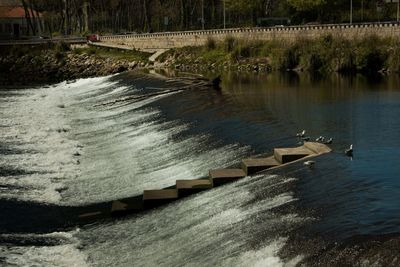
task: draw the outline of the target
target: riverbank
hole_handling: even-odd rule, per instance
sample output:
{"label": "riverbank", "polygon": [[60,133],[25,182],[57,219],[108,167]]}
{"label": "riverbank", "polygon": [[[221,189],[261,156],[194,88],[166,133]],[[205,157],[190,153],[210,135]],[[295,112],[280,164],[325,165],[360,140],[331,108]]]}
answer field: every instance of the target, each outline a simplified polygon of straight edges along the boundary
{"label": "riverbank", "polygon": [[13,47],[2,51],[0,55],[0,85],[15,85],[51,83],[81,78],[102,76],[140,68],[158,68],[175,69],[181,71],[203,73],[210,71],[215,72],[231,71],[236,72],[258,72],[287,71],[306,72],[320,74],[332,73],[349,74],[361,73],[368,76],[379,74],[400,73],[400,39],[388,38],[379,38],[375,36],[369,36],[359,40],[348,40],[337,36],[328,35],[314,40],[300,38],[291,44],[278,41],[241,40],[229,37],[220,42],[210,39],[204,47],[188,47],[169,50],[157,58],[155,63],[148,61],[151,54],[136,51],[112,49],[96,47],[72,48],[64,44],[60,44],[50,48],[36,47]]}
{"label": "riverbank", "polygon": [[52,83],[68,80],[72,80],[80,78],[103,76],[144,67],[148,66],[148,58],[150,54],[134,51],[118,51],[113,49],[109,49],[90,47],[76,47],[74,48],[64,44],[60,44],[53,47],[11,47],[1,52],[0,59],[0,85],[26,85]]}
{"label": "riverbank", "polygon": [[301,38],[291,43],[280,41],[241,40],[229,37],[220,42],[210,39],[204,47],[189,47],[170,50],[157,60],[165,66],[187,71],[223,70],[264,72],[279,71],[303,71],[323,73],[336,72],[346,74],[362,73],[367,75],[379,73],[400,73],[400,40],[392,38],[380,38],[376,36],[370,36],[357,40],[350,40],[337,36],[328,35],[314,40]]}

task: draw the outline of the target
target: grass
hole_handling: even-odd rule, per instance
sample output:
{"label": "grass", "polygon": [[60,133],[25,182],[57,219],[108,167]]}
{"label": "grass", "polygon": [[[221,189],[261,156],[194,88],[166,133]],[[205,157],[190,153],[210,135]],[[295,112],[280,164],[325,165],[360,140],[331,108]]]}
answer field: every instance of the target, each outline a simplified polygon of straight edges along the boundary
{"label": "grass", "polygon": [[193,63],[205,66],[216,65],[224,65],[257,64],[262,58],[270,68],[267,69],[284,70],[303,70],[311,72],[331,72],[352,73],[356,72],[368,74],[384,70],[396,72],[400,72],[400,39],[394,38],[379,38],[373,35],[359,39],[351,40],[345,39],[337,36],[325,35],[315,40],[300,38],[289,44],[276,40],[271,41],[249,40],[244,40],[236,39],[230,36],[219,42],[209,38],[203,48],[193,47],[172,50],[161,57],[160,61],[173,57],[175,64],[193,65]]}
{"label": "grass", "polygon": [[113,59],[118,60],[138,61],[147,62],[148,58],[152,55],[150,53],[142,52],[134,50],[126,50],[107,48],[91,46],[87,47],[89,48],[78,48],[72,49],[73,53],[80,54],[96,55],[100,57]]}

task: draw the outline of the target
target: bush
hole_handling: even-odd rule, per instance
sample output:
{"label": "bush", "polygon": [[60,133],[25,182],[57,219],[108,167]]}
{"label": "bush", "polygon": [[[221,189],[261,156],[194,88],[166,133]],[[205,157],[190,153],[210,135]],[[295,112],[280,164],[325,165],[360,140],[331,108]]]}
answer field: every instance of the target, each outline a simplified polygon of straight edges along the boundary
{"label": "bush", "polygon": [[96,54],[97,51],[95,47],[91,46],[87,49],[87,53],[88,55],[92,55]]}
{"label": "bush", "polygon": [[66,52],[71,50],[70,45],[62,41],[57,43],[56,44],[54,48],[56,51],[62,52]]}
{"label": "bush", "polygon": [[16,46],[12,46],[12,48],[10,50],[10,54],[16,57],[21,57],[25,55],[30,53],[29,47],[27,46],[22,46],[14,45]]}
{"label": "bush", "polygon": [[308,71],[315,72],[321,71],[324,65],[323,59],[322,59],[320,54],[317,52],[315,51],[308,54],[307,66],[306,66]]}
{"label": "bush", "polygon": [[298,47],[295,45],[285,49],[282,56],[281,61],[281,63],[279,67],[280,70],[292,70],[296,68],[299,64],[300,63],[300,59],[298,51]]}
{"label": "bush", "polygon": [[224,51],[229,53],[233,51],[237,44],[237,40],[233,37],[231,36],[227,36],[224,40],[223,44],[224,48]]}
{"label": "bush", "polygon": [[358,45],[359,49],[357,49],[357,54],[356,61],[358,70],[364,73],[369,73],[376,72],[384,68],[385,61],[387,60],[388,56],[387,52],[382,49],[384,46],[385,41],[375,36],[369,36],[360,41]]}
{"label": "bush", "polygon": [[207,50],[212,50],[216,48],[216,41],[212,38],[208,38],[206,42],[206,46]]}
{"label": "bush", "polygon": [[64,53],[60,51],[56,51],[55,53],[55,57],[58,62],[62,61],[64,59],[65,55]]}

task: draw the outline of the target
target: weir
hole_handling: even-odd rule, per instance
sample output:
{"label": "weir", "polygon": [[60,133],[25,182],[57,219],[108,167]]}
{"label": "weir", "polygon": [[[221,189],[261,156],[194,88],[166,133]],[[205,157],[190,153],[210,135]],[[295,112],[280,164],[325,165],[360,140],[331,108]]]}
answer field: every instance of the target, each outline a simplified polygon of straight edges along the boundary
{"label": "weir", "polygon": [[115,216],[138,212],[157,207],[202,191],[207,190],[242,179],[246,177],[286,166],[290,164],[315,157],[331,152],[331,149],[325,144],[313,142],[305,142],[302,146],[291,148],[277,148],[273,150],[273,155],[265,158],[250,158],[242,160],[240,169],[222,169],[210,170],[208,177],[200,179],[188,180],[177,180],[175,185],[168,188],[149,190],[145,190],[142,196],[138,196],[130,198],[121,199],[110,202],[110,210],[105,213],[100,211],[94,211],[78,216],[82,219],[93,219],[107,215]]}

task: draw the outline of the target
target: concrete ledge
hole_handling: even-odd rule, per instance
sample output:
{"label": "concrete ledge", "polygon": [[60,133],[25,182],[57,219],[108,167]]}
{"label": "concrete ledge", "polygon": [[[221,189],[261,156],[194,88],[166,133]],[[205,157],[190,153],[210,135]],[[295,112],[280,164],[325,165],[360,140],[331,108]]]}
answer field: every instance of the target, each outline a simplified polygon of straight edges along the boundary
{"label": "concrete ledge", "polygon": [[178,199],[178,190],[174,189],[162,189],[160,190],[145,190],[143,194],[143,204],[145,208],[153,207],[169,203],[170,202]]}
{"label": "concrete ledge", "polygon": [[140,197],[135,197],[117,200],[113,201],[111,204],[111,214],[114,215],[123,214],[134,211],[139,211],[143,209],[143,206],[141,197],[139,196]]}
{"label": "concrete ledge", "polygon": [[198,179],[196,180],[177,180],[176,183],[176,188],[178,192],[179,197],[183,196],[187,196],[193,194],[212,188],[212,184],[210,180],[204,179]]}
{"label": "concrete ledge", "polygon": [[91,212],[79,215],[78,217],[82,219],[90,218],[94,218],[99,216],[103,214],[102,213],[101,211],[97,211],[95,212]]}
{"label": "concrete ledge", "polygon": [[274,149],[274,156],[279,163],[283,164],[297,160],[315,153],[307,148],[303,146],[302,147],[292,148],[280,148]]}
{"label": "concrete ledge", "polygon": [[323,154],[328,153],[332,151],[327,145],[315,142],[306,142],[305,144],[304,142],[304,147],[305,147],[310,150],[317,154]]}
{"label": "concrete ledge", "polygon": [[275,158],[274,156],[266,158],[244,159],[241,164],[243,171],[248,175],[249,175],[268,169],[272,167],[279,166],[280,164]]}
{"label": "concrete ledge", "polygon": [[218,186],[235,181],[246,176],[246,173],[241,169],[218,169],[216,170],[210,170],[209,173],[209,177],[212,182],[213,186]]}

